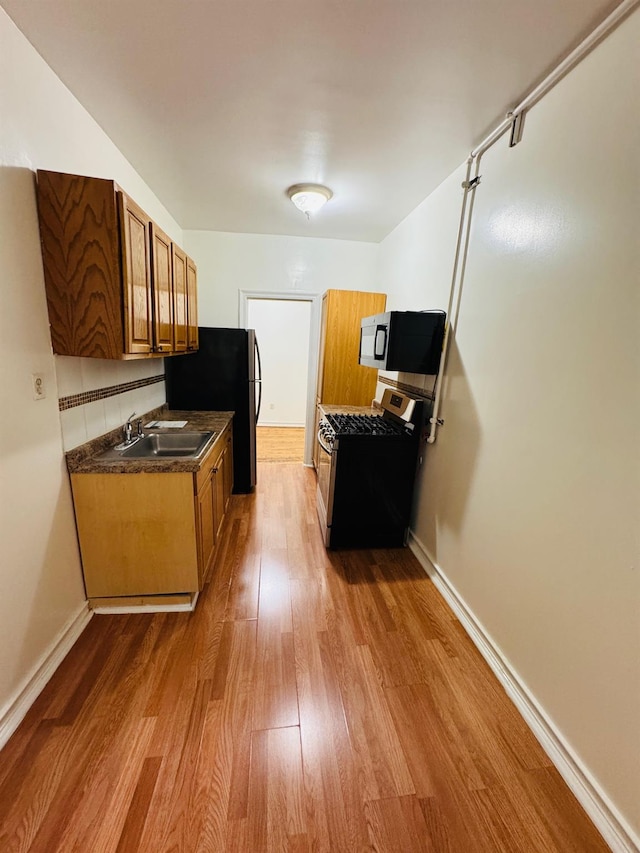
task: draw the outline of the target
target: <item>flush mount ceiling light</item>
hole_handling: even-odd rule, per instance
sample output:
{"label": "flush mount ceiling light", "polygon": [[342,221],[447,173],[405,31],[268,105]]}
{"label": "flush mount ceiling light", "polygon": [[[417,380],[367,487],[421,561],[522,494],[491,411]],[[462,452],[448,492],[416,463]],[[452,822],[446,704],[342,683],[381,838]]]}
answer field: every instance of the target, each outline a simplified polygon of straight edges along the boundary
{"label": "flush mount ceiling light", "polygon": [[303,212],[309,220],[311,214],[318,212],[323,205],[332,198],[333,192],[326,187],[318,184],[297,184],[292,186],[287,190],[287,194],[295,206]]}

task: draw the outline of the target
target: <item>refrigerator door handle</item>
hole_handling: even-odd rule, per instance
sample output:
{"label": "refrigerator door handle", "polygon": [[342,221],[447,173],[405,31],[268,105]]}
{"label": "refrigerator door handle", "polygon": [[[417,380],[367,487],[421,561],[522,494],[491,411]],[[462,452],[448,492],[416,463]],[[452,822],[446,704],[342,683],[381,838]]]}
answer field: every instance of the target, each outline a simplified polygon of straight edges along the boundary
{"label": "refrigerator door handle", "polygon": [[258,380],[261,381],[262,377],[260,352],[258,344],[257,337],[255,337],[254,340],[256,357],[258,369]]}
{"label": "refrigerator door handle", "polygon": [[262,382],[261,363],[260,352],[258,344],[257,337],[254,337],[255,349],[258,371],[258,377],[255,381],[259,388],[258,404],[256,409],[255,422],[258,423],[262,398]]}

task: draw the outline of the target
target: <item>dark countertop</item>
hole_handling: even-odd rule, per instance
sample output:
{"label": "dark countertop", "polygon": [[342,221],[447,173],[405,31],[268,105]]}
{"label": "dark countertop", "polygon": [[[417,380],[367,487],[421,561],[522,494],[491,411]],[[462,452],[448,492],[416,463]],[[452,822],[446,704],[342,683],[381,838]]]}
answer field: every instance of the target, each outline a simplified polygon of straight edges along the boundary
{"label": "dark countertop", "polygon": [[226,426],[231,423],[234,412],[183,411],[171,410],[161,407],[142,415],[143,425],[153,420],[180,421],[187,420],[187,425],[182,428],[159,429],[155,427],[144,432],[175,433],[182,431],[213,431],[218,434],[209,452],[199,459],[178,458],[150,459],[103,459],[97,458],[99,454],[113,447],[122,441],[122,427],[117,428],[66,453],[66,460],[69,473],[180,473],[198,472],[204,460],[215,449]]}

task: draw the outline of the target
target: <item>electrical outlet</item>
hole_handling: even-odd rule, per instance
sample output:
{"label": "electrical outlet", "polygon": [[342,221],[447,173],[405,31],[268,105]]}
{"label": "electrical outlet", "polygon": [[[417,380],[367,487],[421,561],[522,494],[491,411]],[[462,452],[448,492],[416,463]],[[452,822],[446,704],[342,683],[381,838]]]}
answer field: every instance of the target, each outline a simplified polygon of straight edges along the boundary
{"label": "electrical outlet", "polygon": [[33,400],[40,400],[46,398],[46,391],[45,387],[43,374],[39,373],[32,373],[32,378]]}

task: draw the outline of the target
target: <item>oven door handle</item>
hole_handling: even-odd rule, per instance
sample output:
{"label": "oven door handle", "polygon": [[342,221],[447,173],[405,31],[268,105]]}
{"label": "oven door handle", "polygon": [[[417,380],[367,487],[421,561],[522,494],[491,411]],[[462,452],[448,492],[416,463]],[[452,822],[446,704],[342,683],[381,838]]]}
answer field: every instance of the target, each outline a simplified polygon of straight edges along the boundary
{"label": "oven door handle", "polygon": [[317,439],[318,443],[323,450],[328,454],[331,455],[332,451],[323,441],[321,435],[321,434],[318,430]]}

